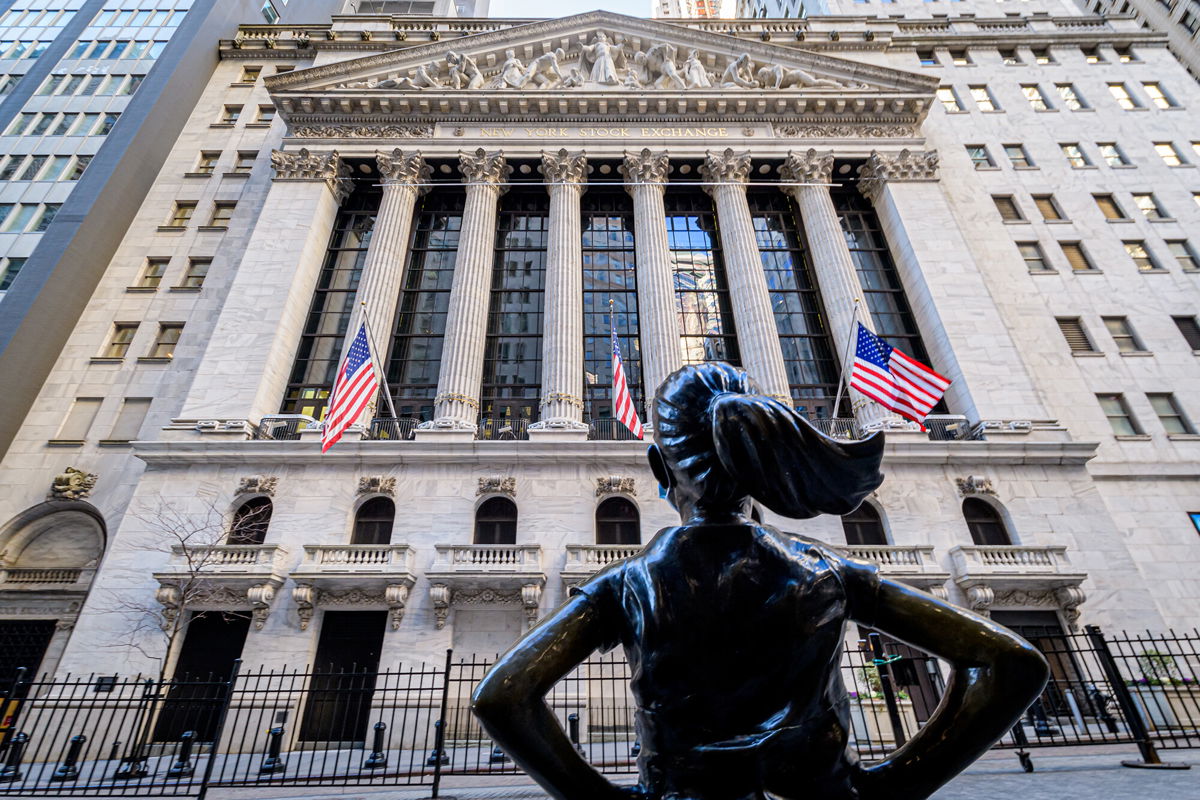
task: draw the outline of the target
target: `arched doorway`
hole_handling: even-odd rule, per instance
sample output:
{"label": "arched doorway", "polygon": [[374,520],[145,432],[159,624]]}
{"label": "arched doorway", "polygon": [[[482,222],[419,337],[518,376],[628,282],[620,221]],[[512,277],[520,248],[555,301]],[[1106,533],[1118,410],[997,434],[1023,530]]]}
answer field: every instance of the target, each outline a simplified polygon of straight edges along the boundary
{"label": "arched doorway", "polygon": [[256,545],[264,543],[273,511],[273,504],[269,498],[260,496],[252,498],[243,503],[235,512],[233,518],[228,539],[228,545]]}
{"label": "arched doorway", "polygon": [[641,545],[640,526],[640,515],[636,505],[624,497],[610,497],[599,504],[595,513],[595,529],[596,543],[602,545]]}
{"label": "arched doorway", "polygon": [[516,543],[517,523],[518,514],[516,504],[506,497],[491,497],[476,509],[474,540],[474,544],[510,545]]}
{"label": "arched doorway", "polygon": [[887,545],[887,539],[882,520],[877,509],[870,502],[863,502],[857,509],[841,517],[844,532],[847,544],[853,546]]}
{"label": "arched doorway", "polygon": [[974,544],[985,546],[1004,546],[1014,544],[998,509],[990,503],[978,498],[969,497],[963,500],[962,511]]}
{"label": "arched doorway", "polygon": [[395,515],[395,504],[389,497],[375,497],[365,502],[357,511],[350,544],[379,545],[390,544]]}

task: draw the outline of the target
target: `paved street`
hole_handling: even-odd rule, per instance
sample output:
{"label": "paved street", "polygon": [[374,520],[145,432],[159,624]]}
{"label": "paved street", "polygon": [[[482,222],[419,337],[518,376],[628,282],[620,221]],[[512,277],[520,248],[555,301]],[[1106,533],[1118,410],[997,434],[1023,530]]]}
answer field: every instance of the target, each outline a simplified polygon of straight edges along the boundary
{"label": "paved street", "polygon": [[[1121,747],[1033,751],[1035,773],[1024,774],[1013,751],[991,752],[933,797],[938,800],[1200,800],[1200,750],[1161,752],[1164,760],[1195,764],[1192,770],[1180,771],[1131,769],[1120,766],[1120,760],[1137,758],[1134,749]],[[208,794],[211,800],[288,800],[292,798],[354,800],[418,800],[429,796],[428,790],[347,787],[333,792],[327,787],[308,788],[237,790],[214,789]],[[535,800],[546,796],[523,777],[482,776],[478,778],[446,778],[440,796],[460,800]]]}

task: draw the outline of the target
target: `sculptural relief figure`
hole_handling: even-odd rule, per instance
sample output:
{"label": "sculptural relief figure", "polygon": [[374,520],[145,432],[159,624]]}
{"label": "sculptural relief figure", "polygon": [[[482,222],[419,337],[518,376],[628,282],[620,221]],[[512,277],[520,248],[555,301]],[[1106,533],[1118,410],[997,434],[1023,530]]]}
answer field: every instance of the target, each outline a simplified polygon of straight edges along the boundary
{"label": "sculptural relief figure", "polygon": [[648,73],[649,81],[653,88],[664,89],[686,89],[686,84],[675,63],[677,52],[676,48],[672,45],[660,43],[653,46],[643,55],[639,53],[637,59],[643,62]]}
{"label": "sculptural relief figure", "polygon": [[699,57],[698,50],[692,48],[683,66],[683,76],[685,87],[689,89],[702,88],[711,88],[712,84],[709,74]]}
{"label": "sculptural relief figure", "polygon": [[425,65],[418,66],[412,82],[416,88],[441,88],[442,84],[436,76],[439,74],[440,66],[435,60]]}
{"label": "sculptural relief figure", "polygon": [[485,81],[474,59],[467,55],[449,51],[446,56],[446,61],[448,69],[448,84],[454,89],[477,89],[483,86]]}
{"label": "sculptural relief figure", "polygon": [[[686,366],[666,379],[653,402],[655,443],[649,450],[650,467],[684,524],[660,530],[638,555],[613,563],[584,583],[500,659],[479,684],[473,698],[475,712],[494,741],[554,798],[599,800],[924,800],[974,760],[1011,728],[1047,681],[1047,662],[1031,645],[992,621],[880,575],[879,566],[849,558],[819,542],[754,522],[744,514],[751,498],[785,518],[850,513],[881,483],[882,433],[857,442],[835,441],[819,433],[795,410],[761,394],[745,373],[724,363]],[[865,767],[848,747],[850,703],[839,668],[847,620],[933,653],[947,662],[952,674],[940,706],[904,747]],[[629,662],[640,750],[638,786],[614,787],[575,750],[544,697],[559,680],[594,653],[621,645]]]}
{"label": "sculptural relief figure", "polygon": [[616,85],[622,81],[618,69],[617,60],[624,56],[624,43],[618,44],[611,43],[605,33],[598,31],[590,45],[585,45],[582,49],[584,57],[591,66],[588,76],[591,81],[605,85]]}
{"label": "sculptural relief figure", "polygon": [[583,86],[585,80],[583,75],[580,71],[578,67],[570,67],[567,76],[563,79],[561,86],[565,88],[573,88]]}
{"label": "sculptural relief figure", "polygon": [[767,89],[777,89],[813,87],[820,87],[840,89],[848,88],[845,85],[834,80],[818,78],[810,73],[800,69],[786,69],[778,64],[773,66],[760,68],[757,73],[757,80],[761,87]]}
{"label": "sculptural relief figure", "polygon": [[515,54],[515,50],[509,49],[505,51],[506,58],[501,67],[500,72],[495,81],[495,88],[523,88],[525,84],[526,71],[523,63]]}
{"label": "sculptural relief figure", "polygon": [[721,88],[758,88],[758,84],[753,75],[752,63],[748,54],[743,53],[731,61],[724,72],[720,81]]}
{"label": "sculptural relief figure", "polygon": [[561,47],[542,55],[531,61],[524,77],[524,84],[531,84],[536,88],[553,88],[561,84],[564,80],[560,67],[560,62],[565,56],[565,52]]}

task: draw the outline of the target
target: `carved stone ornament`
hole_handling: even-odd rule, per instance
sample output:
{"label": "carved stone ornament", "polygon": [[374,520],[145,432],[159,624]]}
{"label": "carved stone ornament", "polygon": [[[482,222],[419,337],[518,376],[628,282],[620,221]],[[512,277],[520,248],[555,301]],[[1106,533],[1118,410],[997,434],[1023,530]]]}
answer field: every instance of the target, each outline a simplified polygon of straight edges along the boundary
{"label": "carved stone ornament", "polygon": [[435,629],[442,630],[445,626],[451,601],[453,598],[453,594],[449,586],[445,584],[432,584],[430,587],[430,598],[434,609],[435,619]]}
{"label": "carved stone ornament", "polygon": [[773,123],[775,137],[808,139],[817,138],[855,138],[868,139],[891,138],[912,138],[918,135],[913,125],[892,125],[859,123],[841,124],[825,124],[821,123],[803,124]]}
{"label": "carved stone ornament", "polygon": [[587,173],[587,160],[583,152],[572,153],[564,148],[555,153],[544,153],[542,159],[542,173],[548,183],[559,184],[581,185],[586,179]]}
{"label": "carved stone ornament", "polygon": [[174,626],[181,609],[182,597],[181,591],[177,586],[171,585],[160,585],[155,594],[155,598],[163,607],[161,628],[166,632]]}
{"label": "carved stone ornament", "polygon": [[241,478],[235,494],[241,495],[244,494],[257,494],[269,496],[274,496],[278,483],[278,478],[274,476],[249,476]]}
{"label": "carved stone ornament", "polygon": [[634,184],[656,184],[660,186],[666,183],[669,169],[669,156],[666,151],[655,153],[646,148],[637,154],[625,154],[620,170],[627,182],[625,187],[630,188]]}
{"label": "carved stone ornament", "polygon": [[820,152],[811,148],[802,154],[789,153],[780,169],[780,174],[783,181],[789,183],[811,183],[822,184],[829,183],[831,179],[834,156],[831,151]]}
{"label": "carved stone ornament", "polygon": [[318,125],[296,126],[291,132],[293,136],[300,138],[321,138],[330,139],[353,138],[388,139],[431,139],[434,135],[434,126],[430,124],[414,124],[410,125]]}
{"label": "carved stone ornament", "polygon": [[374,494],[381,494],[391,497],[395,497],[396,477],[374,476],[371,477],[360,477],[357,490],[357,495]]}
{"label": "carved stone ornament", "polygon": [[[701,175],[707,183],[716,184],[722,184],[735,183],[742,184],[747,181],[751,167],[751,158],[749,152],[737,153],[731,148],[727,148],[719,154],[707,153],[704,162],[699,169]],[[713,186],[706,186],[705,190],[711,193]]]}
{"label": "carved stone ornament", "polygon": [[985,477],[973,475],[954,479],[960,496],[977,495],[990,495],[995,496],[996,492],[990,479]]}
{"label": "carved stone ornament", "polygon": [[406,605],[410,592],[410,586],[406,584],[389,584],[384,590],[384,600],[389,610],[390,623],[393,630],[398,630],[402,621]]}
{"label": "carved stone ornament", "polygon": [[292,591],[292,598],[297,607],[300,631],[306,631],[314,615],[318,597],[317,589],[309,585],[296,585]]}
{"label": "carved stone ornament", "polygon": [[523,590],[504,591],[492,588],[484,588],[473,592],[457,591],[453,592],[453,605],[482,605],[486,604],[523,605]]}
{"label": "carved stone ornament", "polygon": [[262,630],[265,625],[275,593],[276,587],[272,584],[266,583],[249,587],[246,595],[252,606],[251,614],[255,630]]}
{"label": "carved stone ornament", "polygon": [[939,157],[936,151],[913,152],[906,148],[893,155],[872,151],[866,162],[858,168],[859,186],[860,192],[873,201],[887,182],[934,181],[938,179],[937,173],[939,162]]}
{"label": "carved stone ornament", "polygon": [[515,497],[516,484],[515,477],[509,476],[492,475],[494,476],[479,477],[476,496],[481,496],[489,494],[503,494],[511,497]]}
{"label": "carved stone ornament", "polygon": [[329,186],[339,205],[352,190],[351,170],[341,159],[337,151],[331,151],[323,153],[312,153],[306,147],[294,152],[288,151],[272,150],[271,158],[275,181],[323,181]]}
{"label": "carved stone ornament", "polygon": [[625,494],[631,496],[636,496],[635,478],[631,477],[613,475],[611,476],[596,478],[596,485],[595,496],[599,497],[610,494]]}
{"label": "carved stone ornament", "polygon": [[58,475],[53,479],[49,494],[50,499],[75,500],[81,500],[88,497],[95,485],[98,475],[72,467],[67,467],[64,472]]}
{"label": "carved stone ornament", "polygon": [[538,618],[541,599],[543,592],[543,587],[539,584],[524,584],[521,589],[521,602],[526,614],[526,619],[527,627],[532,628],[536,623]]}
{"label": "carved stone ornament", "polygon": [[971,610],[981,613],[986,613],[995,601],[995,593],[991,587],[984,585],[978,585],[968,588],[966,592],[968,604]]}
{"label": "carved stone ornament", "polygon": [[419,153],[410,152],[406,153],[397,147],[390,153],[376,152],[376,160],[380,173],[385,181],[401,184],[416,184],[420,193],[429,191],[432,172],[430,167]]}
{"label": "carved stone ornament", "polygon": [[460,154],[459,160],[462,182],[470,184],[479,184],[502,188],[512,172],[512,166],[507,163],[500,151],[487,152],[484,148],[479,148],[471,154]]}

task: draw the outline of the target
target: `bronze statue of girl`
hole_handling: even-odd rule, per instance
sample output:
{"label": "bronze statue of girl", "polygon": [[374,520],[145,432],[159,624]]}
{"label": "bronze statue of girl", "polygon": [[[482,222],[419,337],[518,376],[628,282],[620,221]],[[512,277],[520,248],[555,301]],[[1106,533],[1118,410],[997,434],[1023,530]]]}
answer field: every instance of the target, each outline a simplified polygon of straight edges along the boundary
{"label": "bronze statue of girl", "polygon": [[[684,524],[660,531],[639,555],[613,564],[593,577],[498,660],[474,692],[474,711],[497,744],[558,800],[761,800],[770,797],[792,800],[916,800],[930,796],[1010,729],[1046,682],[1047,663],[1026,641],[984,618],[881,576],[876,566],[844,557],[821,543],[755,523],[744,515],[750,497],[786,518],[848,513],[881,483],[882,434],[856,442],[837,442],[817,432],[797,412],[761,394],[742,371],[720,363],[680,369],[665,381],[655,400],[654,446],[649,449],[650,466]],[[864,767],[848,748],[849,701],[839,670],[847,619],[939,656],[953,668],[940,706],[919,732],[881,762]],[[572,746],[543,698],[551,687],[590,654],[622,644],[629,660],[641,744],[638,786],[617,788],[594,770]]]}

